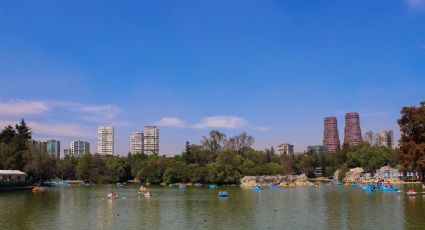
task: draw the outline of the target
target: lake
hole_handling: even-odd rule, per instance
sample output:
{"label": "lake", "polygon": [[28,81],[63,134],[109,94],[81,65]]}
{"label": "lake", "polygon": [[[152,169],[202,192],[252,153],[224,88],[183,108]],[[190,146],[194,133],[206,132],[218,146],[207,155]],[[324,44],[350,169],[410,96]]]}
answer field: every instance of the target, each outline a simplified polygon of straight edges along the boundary
{"label": "lake", "polygon": [[[229,198],[220,198],[216,195],[221,188],[213,190],[206,188],[189,187],[184,189],[155,186],[150,188],[153,196],[148,199],[137,193],[138,186],[127,186],[119,188],[114,185],[100,185],[91,187],[79,187],[51,188],[46,191],[33,194],[31,191],[24,191],[0,193],[0,229],[377,229],[425,229],[425,196],[409,197],[402,193],[391,193],[378,191],[373,193],[365,193],[358,187],[336,187],[323,185],[319,190],[312,187],[284,188],[274,190],[254,191],[237,187],[225,187],[231,194]],[[113,190],[121,197],[115,200],[107,199],[105,195]],[[415,185],[416,191],[422,191],[421,185]],[[406,192],[410,185],[406,185],[401,188]]]}

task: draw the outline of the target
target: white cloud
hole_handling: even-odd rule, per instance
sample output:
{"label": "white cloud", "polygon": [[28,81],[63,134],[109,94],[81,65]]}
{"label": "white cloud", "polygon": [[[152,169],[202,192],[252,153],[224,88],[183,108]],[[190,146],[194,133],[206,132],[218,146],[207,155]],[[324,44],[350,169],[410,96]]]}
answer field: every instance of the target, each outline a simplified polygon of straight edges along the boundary
{"label": "white cloud", "polygon": [[46,112],[50,110],[50,106],[45,102],[40,101],[36,101],[14,100],[10,100],[12,101],[4,102],[0,102],[0,115],[7,116],[9,115],[14,116],[19,116],[33,114],[40,114]]}
{"label": "white cloud", "polygon": [[178,118],[174,117],[163,117],[160,121],[156,123],[157,126],[168,127],[177,127],[179,128],[184,126],[184,122]]}
{"label": "white cloud", "polygon": [[[79,124],[71,123],[43,123],[30,121],[26,121],[34,134],[38,134],[56,136],[80,137],[96,137],[96,132],[92,130],[89,130],[83,126]],[[8,125],[12,125],[13,126],[19,122],[19,121],[4,120],[0,120],[0,127],[4,127]]]}
{"label": "white cloud", "polygon": [[247,121],[243,118],[235,116],[211,116],[213,117],[208,117],[202,118],[200,122],[192,126],[195,128],[201,129],[206,128],[225,128],[230,129],[239,128],[245,125]]}
{"label": "white cloud", "polygon": [[109,104],[101,105],[94,105],[78,103],[73,102],[61,101],[52,101],[48,103],[56,107],[67,109],[67,110],[83,114],[81,118],[88,121],[102,122],[109,121],[115,118],[119,114],[120,110],[117,106]]}
{"label": "white cloud", "polygon": [[257,129],[255,130],[264,131],[268,131],[272,130],[272,128],[267,126],[258,126],[253,128]]}
{"label": "white cloud", "polygon": [[407,4],[411,10],[420,10],[425,9],[425,0],[405,0]]}

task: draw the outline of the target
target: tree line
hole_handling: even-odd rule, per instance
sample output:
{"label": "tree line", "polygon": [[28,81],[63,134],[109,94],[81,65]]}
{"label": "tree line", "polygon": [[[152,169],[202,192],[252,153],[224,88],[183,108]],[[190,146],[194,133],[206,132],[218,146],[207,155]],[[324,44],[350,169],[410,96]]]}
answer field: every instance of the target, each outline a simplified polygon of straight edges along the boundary
{"label": "tree line", "polygon": [[5,127],[0,134],[0,168],[7,169],[16,169],[25,171],[32,180],[38,182],[52,178],[71,179],[78,179],[98,183],[122,182],[136,178],[144,182],[148,182],[153,184],[186,182],[199,183],[238,184],[241,177],[248,175],[305,174],[310,177],[314,177],[316,168],[321,166],[324,176],[331,177],[338,168],[344,171],[356,167],[363,167],[365,171],[373,173],[379,168],[386,165],[397,166],[402,170],[412,170],[424,172],[425,168],[425,102],[422,102],[420,107],[404,107],[401,112],[401,117],[398,121],[401,131],[400,148],[395,150],[365,142],[357,146],[352,147],[344,145],[341,150],[336,153],[324,153],[306,152],[294,155],[284,155],[276,154],[273,148],[263,150],[257,150],[252,147],[255,141],[253,137],[244,132],[229,138],[223,133],[214,129],[197,144],[186,142],[185,150],[179,155],[169,157],[139,153],[125,156],[101,156],[97,154],[87,153],[78,157],[68,156],[59,160],[38,148],[32,148],[31,131],[23,119],[16,127],[9,126]]}

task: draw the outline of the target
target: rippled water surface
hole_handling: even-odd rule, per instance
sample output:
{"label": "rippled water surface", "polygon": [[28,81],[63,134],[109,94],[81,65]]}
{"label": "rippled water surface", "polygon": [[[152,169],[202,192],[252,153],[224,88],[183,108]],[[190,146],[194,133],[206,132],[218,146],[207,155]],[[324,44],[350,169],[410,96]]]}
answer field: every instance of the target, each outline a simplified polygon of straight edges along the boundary
{"label": "rippled water surface", "polygon": [[[204,188],[189,187],[185,189],[162,187],[151,187],[153,196],[148,198],[138,195],[136,185],[119,188],[113,185],[104,186],[57,188],[52,188],[47,191],[34,194],[30,191],[0,193],[0,229],[425,229],[425,196],[409,197],[402,193],[387,193],[383,192],[365,193],[358,187],[335,187],[323,186],[319,190],[311,187],[257,191],[235,187],[226,187],[232,196],[225,199],[218,198],[217,194],[220,188],[215,190]],[[115,200],[107,199],[105,195],[113,190],[123,197]],[[416,191],[422,191],[421,186],[416,186]],[[402,188],[407,191],[408,185]]]}

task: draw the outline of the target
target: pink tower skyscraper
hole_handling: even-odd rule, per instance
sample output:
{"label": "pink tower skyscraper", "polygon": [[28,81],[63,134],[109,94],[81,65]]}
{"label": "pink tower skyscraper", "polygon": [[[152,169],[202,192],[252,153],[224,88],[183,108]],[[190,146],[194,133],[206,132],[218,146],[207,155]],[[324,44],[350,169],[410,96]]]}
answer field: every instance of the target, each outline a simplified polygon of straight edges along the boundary
{"label": "pink tower skyscraper", "polygon": [[332,152],[333,153],[337,152],[340,148],[340,142],[337,124],[337,120],[336,117],[326,117],[324,120],[324,132],[323,145],[328,152]]}
{"label": "pink tower skyscraper", "polygon": [[355,146],[359,145],[362,141],[362,137],[361,133],[360,122],[359,114],[355,112],[350,112],[345,114],[345,131],[344,144],[348,145],[349,146]]}

